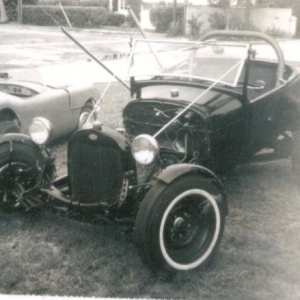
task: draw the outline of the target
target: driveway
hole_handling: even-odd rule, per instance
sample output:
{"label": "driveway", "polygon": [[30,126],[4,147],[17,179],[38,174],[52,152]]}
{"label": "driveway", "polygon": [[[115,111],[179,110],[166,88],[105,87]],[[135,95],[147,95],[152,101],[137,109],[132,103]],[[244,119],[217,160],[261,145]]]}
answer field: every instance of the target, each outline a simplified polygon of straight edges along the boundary
{"label": "driveway", "polygon": [[[0,25],[0,38],[1,42],[0,53],[0,63],[18,64],[32,66],[39,68],[42,73],[47,84],[57,86],[87,82],[108,82],[112,77],[96,63],[76,45],[57,27],[20,26],[15,24]],[[103,29],[90,30],[86,29],[70,29],[71,34],[96,56],[121,77],[125,76],[128,69],[128,65],[126,61],[121,59],[130,51],[130,40],[134,38],[142,38],[141,34],[135,29]],[[286,40],[279,42],[287,61],[300,67],[300,56],[297,51],[300,49],[300,40]],[[268,46],[262,44],[258,46],[257,58],[263,58],[276,59],[275,55]],[[164,35],[153,33],[147,33],[147,37],[159,39],[166,38]]]}
{"label": "driveway", "polygon": [[[17,64],[38,67],[43,73],[46,83],[50,85],[62,85],[83,82],[106,82],[110,80],[111,76],[93,61],[58,28],[10,25],[0,25],[0,38],[1,42],[0,53],[0,63]],[[133,38],[141,38],[142,36],[137,30],[129,28],[117,30],[113,29],[83,30],[70,30],[71,34],[98,58],[104,61],[107,66],[118,72],[118,75],[125,75],[127,66],[124,61],[119,60],[130,51],[130,40]],[[152,38],[162,37],[162,35],[151,33],[147,37]]]}

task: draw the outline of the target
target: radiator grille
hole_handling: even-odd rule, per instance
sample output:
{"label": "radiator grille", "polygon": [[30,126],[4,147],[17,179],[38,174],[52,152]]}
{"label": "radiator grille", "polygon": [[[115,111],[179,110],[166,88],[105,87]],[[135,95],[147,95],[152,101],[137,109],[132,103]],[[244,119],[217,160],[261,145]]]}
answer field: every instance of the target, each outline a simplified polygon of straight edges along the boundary
{"label": "radiator grille", "polygon": [[68,164],[71,191],[73,198],[83,203],[93,203],[104,202],[111,203],[119,195],[122,184],[123,175],[121,154],[119,150],[113,147],[106,147],[103,145],[91,144],[79,142],[74,142],[69,150],[69,166]]}

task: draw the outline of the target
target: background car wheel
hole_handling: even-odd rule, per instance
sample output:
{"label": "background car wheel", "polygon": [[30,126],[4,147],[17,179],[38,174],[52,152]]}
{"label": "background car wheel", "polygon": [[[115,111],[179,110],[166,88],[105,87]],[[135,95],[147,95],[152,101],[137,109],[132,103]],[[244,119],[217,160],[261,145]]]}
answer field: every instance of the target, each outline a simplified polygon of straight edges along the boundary
{"label": "background car wheel", "polygon": [[11,133],[20,133],[21,131],[20,127],[17,125],[15,121],[11,120],[0,121],[0,134]]}
{"label": "background car wheel", "polygon": [[[88,119],[88,118],[93,110],[94,107],[92,103],[88,102],[90,103],[85,104],[84,107],[83,107],[79,117],[78,128],[78,129],[82,129],[84,125]],[[90,120],[90,121],[92,124],[95,119],[94,115]]]}
{"label": "background car wheel", "polygon": [[300,132],[298,131],[294,133],[294,137],[292,154],[291,158],[292,168],[292,172],[294,181],[297,189],[298,197],[300,197]]}
{"label": "background car wheel", "polygon": [[146,264],[153,269],[163,271],[169,274],[179,271],[185,271],[208,265],[214,255],[222,237],[225,221],[225,211],[223,203],[223,197],[215,185],[204,179],[197,176],[186,176],[176,180],[169,185],[158,182],[152,187],[145,197],[138,212],[135,224],[135,241],[137,245],[139,253]]}
{"label": "background car wheel", "polygon": [[[22,198],[23,192],[35,186],[38,176],[37,161],[39,157],[39,152],[38,148],[32,146],[32,145],[17,141],[14,141],[12,144],[7,142],[0,145],[0,207],[7,209],[15,209],[26,208],[26,205],[22,204]],[[30,202],[35,201],[32,198]]]}

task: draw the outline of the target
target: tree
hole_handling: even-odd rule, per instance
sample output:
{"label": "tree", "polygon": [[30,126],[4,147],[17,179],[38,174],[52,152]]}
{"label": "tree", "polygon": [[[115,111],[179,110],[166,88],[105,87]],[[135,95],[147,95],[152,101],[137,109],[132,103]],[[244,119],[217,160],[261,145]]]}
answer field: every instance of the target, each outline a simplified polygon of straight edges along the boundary
{"label": "tree", "polygon": [[245,20],[246,30],[249,30],[250,26],[250,12],[251,0],[246,0],[245,5]]}
{"label": "tree", "polygon": [[299,5],[299,0],[257,0],[256,3],[257,6],[266,7],[284,8],[292,7],[290,8],[292,8],[298,5]]}
{"label": "tree", "polygon": [[141,9],[142,1],[140,0],[129,0],[129,5],[135,14],[139,21],[140,19],[141,21],[141,15],[140,17]]}
{"label": "tree", "polygon": [[4,23],[8,22],[8,18],[6,12],[3,0],[0,0],[0,23]]}
{"label": "tree", "polygon": [[224,14],[225,21],[226,27],[227,30],[229,26],[229,20],[230,10],[231,6],[236,5],[237,0],[209,0],[209,2],[210,6],[217,7],[223,10]]}

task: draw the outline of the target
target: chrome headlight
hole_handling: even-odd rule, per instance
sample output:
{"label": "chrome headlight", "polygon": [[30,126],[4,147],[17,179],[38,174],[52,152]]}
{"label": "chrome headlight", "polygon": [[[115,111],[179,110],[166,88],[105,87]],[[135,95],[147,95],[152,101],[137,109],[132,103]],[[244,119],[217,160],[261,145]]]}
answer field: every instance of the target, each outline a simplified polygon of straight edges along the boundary
{"label": "chrome headlight", "polygon": [[159,154],[159,146],[156,140],[156,139],[149,135],[143,134],[138,136],[133,140],[132,145],[132,154],[135,160],[139,163],[143,165],[148,165],[155,161],[157,158]]}
{"label": "chrome headlight", "polygon": [[36,119],[35,117],[29,127],[29,132],[30,136],[33,141],[34,142],[39,145],[46,144],[50,139],[52,135],[52,126],[49,120],[46,119],[42,117],[37,117]]}

